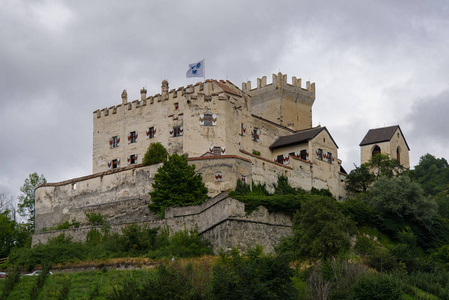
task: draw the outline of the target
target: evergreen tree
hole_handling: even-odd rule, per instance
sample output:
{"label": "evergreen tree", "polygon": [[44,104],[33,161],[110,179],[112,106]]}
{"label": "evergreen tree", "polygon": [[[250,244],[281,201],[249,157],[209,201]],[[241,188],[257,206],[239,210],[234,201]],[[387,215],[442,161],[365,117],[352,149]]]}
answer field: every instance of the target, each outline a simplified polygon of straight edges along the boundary
{"label": "evergreen tree", "polygon": [[164,146],[159,142],[156,143],[151,143],[142,161],[143,166],[144,165],[150,165],[160,163],[166,160],[168,155],[168,152]]}
{"label": "evergreen tree", "polygon": [[203,203],[207,198],[208,191],[203,182],[201,175],[195,173],[195,165],[188,166],[188,160],[186,156],[180,156],[175,152],[158,170],[158,171],[154,178],[154,183],[152,184],[154,191],[149,193],[151,197],[151,204],[149,204],[150,211],[157,213],[160,217],[164,217],[165,209],[166,207],[196,205]]}

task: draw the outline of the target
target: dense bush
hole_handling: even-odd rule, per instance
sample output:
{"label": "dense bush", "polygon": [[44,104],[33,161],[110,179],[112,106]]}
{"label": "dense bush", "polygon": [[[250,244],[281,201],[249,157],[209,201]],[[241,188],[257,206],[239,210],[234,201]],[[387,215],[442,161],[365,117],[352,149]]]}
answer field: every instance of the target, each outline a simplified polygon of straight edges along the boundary
{"label": "dense bush", "polygon": [[220,261],[214,267],[212,283],[212,293],[214,299],[296,299],[296,292],[291,279],[294,271],[290,268],[289,263],[285,256],[268,256],[262,254],[262,247],[256,247],[248,250],[246,255],[240,254],[238,250],[233,249],[230,254],[222,253]]}
{"label": "dense bush", "polygon": [[160,233],[155,241],[156,246],[154,251],[149,251],[148,256],[151,258],[167,258],[176,257],[180,258],[195,257],[207,254],[212,254],[212,250],[210,242],[201,238],[198,234],[198,229],[190,230],[190,231],[186,229],[176,232],[170,236],[168,228],[160,231]]}
{"label": "dense bush", "polygon": [[402,298],[402,283],[391,275],[385,274],[366,273],[358,278],[353,288],[353,294],[352,299],[357,300],[376,299],[389,300],[387,299],[396,300]]}
{"label": "dense bush", "polygon": [[135,224],[125,227],[122,231],[122,235],[116,234],[103,234],[95,228],[88,233],[85,243],[77,242],[73,242],[71,238],[62,234],[55,238],[50,240],[47,244],[38,244],[31,248],[17,248],[12,251],[8,260],[10,264],[16,264],[24,267],[30,270],[35,266],[47,262],[52,264],[61,263],[65,263],[89,259],[102,259],[120,257],[146,255],[153,258],[191,257],[200,256],[206,254],[212,254],[211,246],[209,242],[200,237],[197,230],[184,230],[177,232],[170,236],[167,230],[162,230],[158,235],[158,229],[153,229],[143,226],[139,226]]}

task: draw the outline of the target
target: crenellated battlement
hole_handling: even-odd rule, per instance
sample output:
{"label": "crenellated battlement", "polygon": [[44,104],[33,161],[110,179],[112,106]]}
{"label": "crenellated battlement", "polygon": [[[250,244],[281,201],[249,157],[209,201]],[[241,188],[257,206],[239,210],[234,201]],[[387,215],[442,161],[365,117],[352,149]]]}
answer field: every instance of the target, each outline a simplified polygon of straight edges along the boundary
{"label": "crenellated battlement", "polygon": [[122,103],[108,108],[98,109],[93,112],[97,118],[105,117],[119,113],[123,110],[130,110],[142,108],[153,105],[157,103],[162,103],[169,102],[173,104],[183,101],[190,103],[198,101],[220,101],[231,100],[231,97],[242,97],[243,95],[239,88],[229,81],[208,79],[204,82],[198,82],[193,85],[183,86],[176,89],[172,89],[168,91],[168,83],[165,79],[162,84],[161,93],[158,93],[152,96],[146,96],[147,91],[144,87],[140,90],[141,98],[128,102],[127,95],[127,91],[124,89],[121,95]]}
{"label": "crenellated battlement", "polygon": [[259,90],[264,91],[267,89],[296,89],[310,92],[311,96],[315,97],[315,83],[312,83],[309,81],[306,82],[306,86],[304,89],[302,86],[302,79],[294,76],[292,78],[292,82],[291,84],[287,82],[287,75],[279,72],[278,74],[272,74],[272,83],[267,84],[267,76],[263,76],[262,78],[257,78],[257,87],[251,89],[251,81],[247,81],[246,83],[242,83],[242,91],[247,93],[254,92]]}

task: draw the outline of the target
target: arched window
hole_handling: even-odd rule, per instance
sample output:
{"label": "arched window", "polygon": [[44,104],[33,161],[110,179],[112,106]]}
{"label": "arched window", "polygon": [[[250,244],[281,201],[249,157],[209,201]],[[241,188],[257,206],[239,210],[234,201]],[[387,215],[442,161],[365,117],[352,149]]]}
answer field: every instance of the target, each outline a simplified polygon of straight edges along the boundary
{"label": "arched window", "polygon": [[400,149],[398,146],[396,151],[397,159],[399,162],[400,163],[401,162],[400,159]]}
{"label": "arched window", "polygon": [[380,147],[376,145],[373,149],[372,152],[372,156],[373,158],[376,154],[380,154],[381,152],[381,151]]}

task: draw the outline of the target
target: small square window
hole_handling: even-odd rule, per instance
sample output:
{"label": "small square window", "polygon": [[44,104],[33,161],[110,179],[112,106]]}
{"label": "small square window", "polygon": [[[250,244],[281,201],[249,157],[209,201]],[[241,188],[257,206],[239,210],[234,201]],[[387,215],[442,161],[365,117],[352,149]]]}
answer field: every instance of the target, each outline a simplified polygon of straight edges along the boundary
{"label": "small square window", "polygon": [[305,160],[307,160],[307,150],[301,150],[300,153],[300,159]]}
{"label": "small square window", "polygon": [[155,138],[155,136],[156,132],[155,127],[150,127],[149,130],[149,138]]}
{"label": "small square window", "polygon": [[260,132],[258,128],[253,128],[251,132],[251,137],[253,141],[258,142],[259,140]]}
{"label": "small square window", "polygon": [[221,155],[221,147],[214,147],[213,150],[213,154],[216,155]]}
{"label": "small square window", "polygon": [[323,159],[322,154],[323,156],[323,153],[322,149],[317,149],[317,159],[322,160]]}
{"label": "small square window", "polygon": [[118,166],[119,164],[117,159],[113,159],[115,160],[112,160],[112,169],[114,169],[118,168]]}
{"label": "small square window", "polygon": [[284,156],[282,155],[278,155],[276,161],[281,164],[285,163],[284,162]]}
{"label": "small square window", "polygon": [[327,155],[327,161],[328,163],[332,163],[332,153],[328,152]]}
{"label": "small square window", "polygon": [[212,114],[206,113],[208,114],[204,114],[204,126],[213,126],[213,118]]}
{"label": "small square window", "polygon": [[112,143],[112,148],[114,148],[118,147],[119,143],[119,138],[118,136],[114,136],[113,138],[112,136],[111,145]]}
{"label": "small square window", "polygon": [[133,154],[134,155],[130,155],[130,164],[136,164],[137,162],[137,155]]}
{"label": "small square window", "polygon": [[182,127],[174,127],[173,130],[173,136],[175,137],[182,136],[183,132]]}
{"label": "small square window", "polygon": [[175,110],[178,110],[179,108],[179,103],[174,103]]}
{"label": "small square window", "polygon": [[135,131],[132,132],[131,131],[128,138],[130,143],[134,143],[137,142],[137,132]]}

